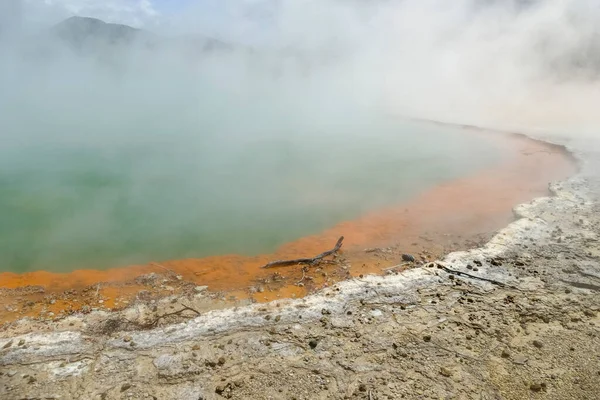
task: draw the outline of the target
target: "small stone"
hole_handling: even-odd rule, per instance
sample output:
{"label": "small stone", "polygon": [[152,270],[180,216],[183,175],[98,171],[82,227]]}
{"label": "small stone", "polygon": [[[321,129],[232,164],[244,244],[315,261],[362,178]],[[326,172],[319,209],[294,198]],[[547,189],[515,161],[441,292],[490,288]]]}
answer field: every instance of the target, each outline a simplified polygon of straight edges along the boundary
{"label": "small stone", "polygon": [[431,340],[431,335],[425,335],[424,334],[423,339],[425,342],[430,342]]}
{"label": "small stone", "polygon": [[130,335],[126,335],[123,339],[124,342],[130,342],[132,341],[132,337]]}
{"label": "small stone", "polygon": [[224,357],[220,357],[218,360],[218,364],[221,365],[225,364],[226,360]]}
{"label": "small stone", "polygon": [[28,384],[32,384],[36,382],[38,380],[35,377],[31,376],[29,376],[27,382]]}
{"label": "small stone", "polygon": [[538,347],[538,349],[543,347],[543,343],[542,342],[538,340],[534,340],[532,343],[537,349]]}
{"label": "small stone", "polygon": [[406,262],[415,262],[415,257],[409,254],[402,254],[402,260]]}
{"label": "small stone", "polygon": [[9,371],[8,370],[7,375],[8,377],[12,377],[16,375],[17,373],[17,371],[13,370]]}
{"label": "small stone", "polygon": [[196,286],[194,289],[196,293],[202,293],[208,289],[208,286]]}
{"label": "small stone", "polygon": [[359,386],[359,391],[364,392],[368,391],[367,390],[367,386],[363,383],[362,382]]}
{"label": "small stone", "polygon": [[11,345],[12,347],[13,341],[11,340],[7,341],[9,342],[5,342],[7,343],[3,345],[5,346],[2,346],[3,349],[8,349]]}
{"label": "small stone", "polygon": [[277,315],[274,319],[275,322],[279,322],[281,320],[281,316],[279,315]]}
{"label": "small stone", "polygon": [[227,385],[218,385],[215,389],[215,393],[219,394],[219,395],[225,392],[226,386]]}
{"label": "small stone", "polygon": [[441,367],[440,370],[440,374],[445,377],[449,377],[452,376],[452,371],[444,367]]}
{"label": "small stone", "polygon": [[23,346],[25,344],[25,340],[24,339],[20,339],[18,343],[18,346]]}
{"label": "small stone", "polygon": [[514,357],[513,358],[513,362],[516,364],[520,365],[524,365],[528,360],[528,358],[522,355],[518,355]]}
{"label": "small stone", "polygon": [[194,351],[200,350],[200,346],[198,344],[194,344],[196,345],[193,345],[192,350],[196,350]]}
{"label": "small stone", "polygon": [[319,342],[315,339],[313,339],[309,341],[309,345],[311,349],[315,349],[317,347],[318,343]]}
{"label": "small stone", "polygon": [[596,312],[595,312],[591,310],[587,309],[585,310],[584,311],[584,315],[588,317],[592,318],[596,316]]}
{"label": "small stone", "polygon": [[541,317],[543,322],[548,323],[550,323],[551,319],[548,315],[544,315]]}
{"label": "small stone", "polygon": [[510,354],[506,349],[502,351],[501,356],[503,358],[509,358],[510,356]]}
{"label": "small stone", "polygon": [[530,390],[536,392],[540,392],[543,388],[545,385],[543,386],[542,384],[538,383],[532,383],[530,386]]}
{"label": "small stone", "polygon": [[131,384],[127,383],[126,383],[121,386],[120,391],[123,392],[131,388]]}

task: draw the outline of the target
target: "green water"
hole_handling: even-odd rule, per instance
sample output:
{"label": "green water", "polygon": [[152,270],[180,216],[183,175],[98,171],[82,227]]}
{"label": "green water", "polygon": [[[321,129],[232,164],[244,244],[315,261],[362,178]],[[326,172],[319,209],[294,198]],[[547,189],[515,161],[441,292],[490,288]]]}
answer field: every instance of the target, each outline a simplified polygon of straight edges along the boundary
{"label": "green water", "polygon": [[379,135],[363,137],[347,132],[342,140],[323,139],[318,143],[257,141],[248,143],[231,154],[225,149],[149,146],[98,151],[93,149],[33,149],[18,155],[22,165],[0,171],[0,264],[4,270],[25,271],[40,269],[63,270],[84,267],[104,268],[117,265],[157,260],[231,253],[252,254],[274,250],[277,246],[304,235],[317,233],[337,222],[358,217],[366,211],[401,201],[437,183],[463,175],[490,162],[491,151],[484,142],[475,143],[472,137],[447,129],[388,122],[385,131],[379,123]]}
{"label": "green water", "polygon": [[20,272],[38,270],[66,271],[78,268],[102,268],[167,259],[238,253],[249,255],[272,251],[285,242],[321,231],[341,221],[356,218],[368,211],[402,201],[438,183],[464,175],[495,162],[498,156],[488,142],[451,128],[404,122],[356,102],[347,101],[353,88],[330,79],[306,82],[268,83],[242,79],[219,80],[219,68],[199,77],[171,73],[168,80],[149,77],[123,80],[90,78],[90,73],[59,74],[55,71],[33,74],[15,84],[6,80],[7,96],[0,96],[0,130],[4,144],[0,148],[0,270]]}

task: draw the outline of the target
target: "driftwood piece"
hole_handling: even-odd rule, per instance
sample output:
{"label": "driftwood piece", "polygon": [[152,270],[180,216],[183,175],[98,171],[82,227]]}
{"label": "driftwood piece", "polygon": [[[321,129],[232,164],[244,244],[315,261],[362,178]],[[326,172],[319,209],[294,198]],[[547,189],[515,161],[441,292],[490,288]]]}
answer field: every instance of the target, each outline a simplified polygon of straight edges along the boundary
{"label": "driftwood piece", "polygon": [[312,258],[301,258],[289,260],[278,260],[270,262],[262,267],[260,268],[267,268],[287,266],[302,264],[314,265],[322,261],[323,258],[327,257],[336,253],[341,248],[344,237],[342,235],[338,240],[336,244],[333,249],[324,252]]}
{"label": "driftwood piece", "polygon": [[499,281],[479,276],[474,275],[464,272],[448,268],[442,264],[436,263],[437,267],[447,272],[447,273],[461,276],[465,276],[474,279],[488,282],[496,285],[502,287],[506,287],[514,289],[518,289],[515,287]]}
{"label": "driftwood piece", "polygon": [[178,315],[187,310],[187,311],[191,311],[195,313],[197,316],[201,315],[201,313],[191,307],[184,304],[181,304],[183,308],[177,311],[167,313],[160,315],[148,324],[150,326],[156,326],[160,320],[169,316]]}

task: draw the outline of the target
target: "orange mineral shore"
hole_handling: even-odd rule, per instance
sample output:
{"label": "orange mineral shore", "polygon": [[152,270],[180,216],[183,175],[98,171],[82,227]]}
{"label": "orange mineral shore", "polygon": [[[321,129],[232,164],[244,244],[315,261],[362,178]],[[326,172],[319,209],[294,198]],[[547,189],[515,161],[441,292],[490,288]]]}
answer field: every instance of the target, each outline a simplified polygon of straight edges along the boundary
{"label": "orange mineral shore", "polygon": [[[208,291],[234,303],[253,301],[268,301],[279,298],[300,297],[310,292],[344,279],[370,273],[382,274],[400,263],[402,253],[414,255],[417,261],[434,259],[452,251],[480,246],[499,230],[515,219],[512,210],[515,205],[548,194],[548,182],[567,178],[577,170],[574,160],[563,147],[533,140],[521,135],[493,132],[464,127],[467,134],[486,135],[503,155],[501,162],[491,168],[477,171],[471,175],[436,186],[399,205],[371,212],[358,219],[341,223],[317,235],[305,237],[282,246],[276,253],[250,257],[232,255],[165,261],[105,270],[78,270],[68,273],[53,273],[42,271],[20,274],[0,272],[0,325],[27,316],[45,319],[60,318],[75,312],[93,309],[114,310],[124,308],[136,301],[146,301],[176,294],[194,293],[195,286],[208,286]],[[336,263],[324,263],[307,268],[299,265],[267,269],[259,268],[272,260],[311,257],[332,248],[341,235],[346,238]],[[399,271],[409,266],[394,268]]]}

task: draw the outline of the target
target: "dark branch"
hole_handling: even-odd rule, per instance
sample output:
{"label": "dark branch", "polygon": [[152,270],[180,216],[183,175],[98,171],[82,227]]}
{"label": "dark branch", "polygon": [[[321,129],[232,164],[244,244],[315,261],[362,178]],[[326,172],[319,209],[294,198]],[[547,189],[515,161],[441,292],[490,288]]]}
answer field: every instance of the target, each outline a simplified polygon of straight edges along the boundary
{"label": "dark branch", "polygon": [[301,264],[305,264],[314,265],[322,261],[322,259],[338,252],[342,245],[344,237],[342,235],[338,240],[336,244],[333,249],[324,252],[312,258],[301,258],[289,260],[279,260],[270,262],[261,268],[268,268],[286,266]]}
{"label": "dark branch", "polygon": [[502,287],[507,287],[515,289],[517,288],[502,282],[487,278],[470,274],[465,272],[460,271],[451,269],[441,264],[437,263],[436,262],[437,267],[451,274],[460,275],[468,277],[474,279],[488,282],[496,285]]}

